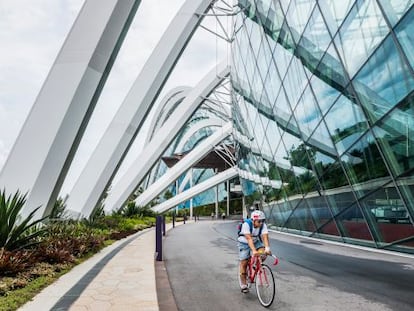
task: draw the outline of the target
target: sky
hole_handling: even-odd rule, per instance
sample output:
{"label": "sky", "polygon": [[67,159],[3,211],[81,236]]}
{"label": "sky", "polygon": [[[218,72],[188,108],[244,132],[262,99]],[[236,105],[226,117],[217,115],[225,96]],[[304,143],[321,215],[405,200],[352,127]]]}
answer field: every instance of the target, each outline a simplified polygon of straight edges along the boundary
{"label": "sky", "polygon": [[[16,0],[10,1],[0,0],[0,166],[1,170],[25,120],[60,49],[73,23],[85,0]],[[143,0],[122,46],[87,128],[62,188],[61,195],[69,193],[96,145],[158,41],[173,17],[185,0]],[[186,49],[164,88],[158,100],[169,90],[176,86],[185,85],[193,86],[223,58],[229,59],[229,48],[226,43],[203,29],[199,29]],[[138,136],[114,181],[126,170],[139,151],[146,132],[147,122],[142,130],[142,134]],[[215,31],[219,27],[214,18],[208,16],[202,24]],[[225,21],[225,26],[230,29],[231,19]]]}

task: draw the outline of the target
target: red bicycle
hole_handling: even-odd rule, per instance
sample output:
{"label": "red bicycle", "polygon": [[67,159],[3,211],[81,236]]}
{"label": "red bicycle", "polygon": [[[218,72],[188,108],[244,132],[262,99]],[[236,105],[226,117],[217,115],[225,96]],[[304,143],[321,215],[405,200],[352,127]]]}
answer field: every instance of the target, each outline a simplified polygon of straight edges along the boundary
{"label": "red bicycle", "polygon": [[[246,275],[247,285],[250,288],[252,284],[255,284],[257,296],[260,303],[265,307],[269,307],[273,303],[276,291],[274,278],[273,273],[270,267],[263,263],[267,256],[265,255],[261,255],[257,256],[253,256],[249,259],[248,264],[246,271]],[[275,255],[271,255],[275,260],[273,265],[278,265],[279,260]],[[238,274],[240,288],[241,286],[240,272]]]}

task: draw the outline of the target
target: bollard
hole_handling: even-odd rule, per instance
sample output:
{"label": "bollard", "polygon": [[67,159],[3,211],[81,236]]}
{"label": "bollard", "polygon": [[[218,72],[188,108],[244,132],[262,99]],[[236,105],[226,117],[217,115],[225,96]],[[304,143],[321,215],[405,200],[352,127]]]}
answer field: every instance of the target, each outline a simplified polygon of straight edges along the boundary
{"label": "bollard", "polygon": [[164,214],[162,217],[162,231],[164,237],[166,234],[166,217]]}
{"label": "bollard", "polygon": [[175,210],[173,213],[172,220],[172,225],[174,229],[175,227]]}
{"label": "bollard", "polygon": [[162,261],[162,216],[157,216],[156,219],[156,261]]}

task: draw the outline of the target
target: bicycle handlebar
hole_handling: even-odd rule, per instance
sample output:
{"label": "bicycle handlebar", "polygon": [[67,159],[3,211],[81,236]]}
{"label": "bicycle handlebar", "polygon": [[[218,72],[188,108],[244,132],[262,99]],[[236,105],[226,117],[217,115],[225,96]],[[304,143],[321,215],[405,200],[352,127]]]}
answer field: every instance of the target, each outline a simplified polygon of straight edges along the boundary
{"label": "bicycle handlebar", "polygon": [[276,256],[272,254],[271,255],[275,260],[273,264],[273,265],[277,265],[279,262],[279,258]]}

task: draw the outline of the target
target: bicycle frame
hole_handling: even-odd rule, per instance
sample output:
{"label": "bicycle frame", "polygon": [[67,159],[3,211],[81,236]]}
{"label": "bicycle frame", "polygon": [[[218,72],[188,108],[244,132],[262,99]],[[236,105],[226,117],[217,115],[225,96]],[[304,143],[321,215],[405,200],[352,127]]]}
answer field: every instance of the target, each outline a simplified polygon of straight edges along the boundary
{"label": "bicycle frame", "polygon": [[[247,274],[248,274],[248,278],[250,282],[250,283],[254,283],[256,276],[259,272],[261,268],[262,264],[262,255],[258,256],[253,256],[249,259],[247,269],[249,270]],[[272,254],[271,256],[275,259],[273,265],[277,265],[279,261],[279,260],[276,256]],[[260,279],[262,276],[260,273],[259,275]],[[265,279],[264,281],[266,282],[269,280]],[[266,279],[266,274],[265,277]]]}

